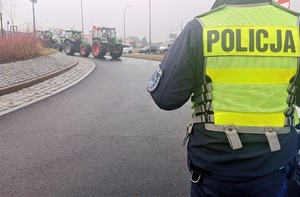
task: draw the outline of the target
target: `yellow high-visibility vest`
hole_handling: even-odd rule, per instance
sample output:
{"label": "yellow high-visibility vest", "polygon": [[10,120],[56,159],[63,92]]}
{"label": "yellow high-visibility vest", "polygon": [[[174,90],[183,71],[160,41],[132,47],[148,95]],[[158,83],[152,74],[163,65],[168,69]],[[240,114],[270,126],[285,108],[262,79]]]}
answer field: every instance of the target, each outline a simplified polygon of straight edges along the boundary
{"label": "yellow high-visibility vest", "polygon": [[250,6],[225,6],[198,17],[203,27],[203,51],[205,58],[205,73],[212,81],[212,99],[211,103],[214,115],[214,124],[219,125],[258,126],[269,126],[278,127],[291,126],[295,123],[289,119],[293,116],[295,111],[294,107],[296,90],[300,84],[294,84],[292,79],[297,73],[299,62],[300,53],[299,34],[299,15],[270,4],[265,5]]}

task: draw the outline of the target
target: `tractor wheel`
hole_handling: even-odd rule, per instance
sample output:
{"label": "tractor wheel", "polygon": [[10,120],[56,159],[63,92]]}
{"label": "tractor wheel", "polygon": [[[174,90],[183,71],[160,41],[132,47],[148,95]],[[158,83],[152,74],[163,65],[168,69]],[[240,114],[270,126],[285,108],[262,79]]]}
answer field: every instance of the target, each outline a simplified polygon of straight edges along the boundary
{"label": "tractor wheel", "polygon": [[75,53],[76,49],[75,43],[72,42],[68,40],[64,42],[64,47],[63,45],[64,50],[67,55],[73,55]]}
{"label": "tractor wheel", "polygon": [[93,43],[92,48],[92,53],[95,58],[101,58],[105,56],[106,52],[106,44],[100,43],[99,40],[95,40]]}
{"label": "tractor wheel", "polygon": [[53,47],[54,49],[58,50],[58,45],[59,47],[58,43],[55,43]]}
{"label": "tractor wheel", "polygon": [[81,43],[80,48],[79,46],[79,51],[80,55],[84,57],[88,57],[91,51],[91,48],[89,44],[85,43]]}
{"label": "tractor wheel", "polygon": [[63,46],[64,45],[60,44],[59,43],[57,51],[58,50],[60,52],[64,51],[63,50]]}
{"label": "tractor wheel", "polygon": [[113,59],[117,59],[117,58],[121,57],[121,56],[123,52],[123,45],[116,45],[115,48],[115,50],[110,52],[110,54]]}
{"label": "tractor wheel", "polygon": [[58,43],[56,43],[56,45],[55,43],[53,47],[60,52],[62,52],[63,48],[63,45]]}

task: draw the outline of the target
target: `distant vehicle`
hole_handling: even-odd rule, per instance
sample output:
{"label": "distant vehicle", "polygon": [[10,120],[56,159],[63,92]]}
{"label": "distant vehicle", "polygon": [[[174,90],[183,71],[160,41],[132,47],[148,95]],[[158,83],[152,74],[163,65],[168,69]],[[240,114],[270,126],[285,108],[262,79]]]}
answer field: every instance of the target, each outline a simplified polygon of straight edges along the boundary
{"label": "distant vehicle", "polygon": [[107,52],[111,54],[109,55],[114,59],[115,59],[119,58],[122,54],[123,53],[123,49],[122,40],[117,38],[116,36],[116,32],[115,28],[103,27],[93,26],[92,33],[92,41],[93,39],[92,48],[92,53],[95,58],[103,58]]}
{"label": "distant vehicle", "polygon": [[130,54],[133,52],[133,48],[132,45],[123,45],[123,53],[127,53]]}
{"label": "distant vehicle", "polygon": [[55,46],[57,42],[50,31],[38,31],[36,32],[37,36],[36,34],[37,37],[41,42],[44,47],[51,48],[55,48]]}
{"label": "distant vehicle", "polygon": [[87,41],[83,39],[83,35],[82,31],[72,30],[61,30],[60,35],[60,42],[57,42],[54,47],[55,48],[59,51],[61,52],[63,51],[68,55],[72,55],[77,52],[79,52],[81,56],[86,57],[88,57],[91,51],[91,47],[87,42]]}
{"label": "distant vehicle", "polygon": [[149,46],[145,46],[147,47],[144,47],[138,51],[141,55],[141,53],[147,53],[145,54],[149,53],[150,50],[150,53],[158,53],[159,52],[157,47],[155,46],[151,46],[151,50]]}
{"label": "distant vehicle", "polygon": [[161,46],[159,49],[159,52],[162,53],[168,51],[169,49],[172,45],[172,43],[169,43],[171,44]]}

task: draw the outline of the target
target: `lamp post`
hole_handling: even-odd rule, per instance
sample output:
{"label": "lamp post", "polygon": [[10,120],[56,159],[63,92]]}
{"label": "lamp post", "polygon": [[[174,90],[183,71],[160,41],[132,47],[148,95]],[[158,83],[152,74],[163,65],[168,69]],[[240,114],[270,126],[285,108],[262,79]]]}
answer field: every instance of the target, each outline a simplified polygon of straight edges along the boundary
{"label": "lamp post", "polygon": [[35,21],[35,14],[34,3],[37,3],[37,0],[29,0],[32,2],[33,16],[33,32],[35,33],[36,32]]}
{"label": "lamp post", "polygon": [[81,19],[82,25],[82,29],[83,39],[84,37],[84,28],[83,15],[83,7],[82,0],[81,1]]}
{"label": "lamp post", "polygon": [[149,53],[151,53],[151,0],[149,0]]}
{"label": "lamp post", "polygon": [[1,35],[3,38],[4,34],[3,26],[2,17],[2,13],[0,13],[0,17],[1,27]]}
{"label": "lamp post", "polygon": [[4,36],[3,23],[2,10],[2,0],[0,0],[0,16],[1,30],[1,36],[3,37]]}
{"label": "lamp post", "polygon": [[188,18],[190,17],[184,17],[183,19],[182,17],[181,24],[181,31],[182,33],[183,25],[183,21]]}
{"label": "lamp post", "polygon": [[126,9],[132,7],[132,5],[128,5],[130,6],[125,7],[123,14],[124,18],[124,41],[123,41],[125,45],[125,37],[126,39],[125,33],[126,35],[125,30],[126,32],[125,25],[125,15]]}

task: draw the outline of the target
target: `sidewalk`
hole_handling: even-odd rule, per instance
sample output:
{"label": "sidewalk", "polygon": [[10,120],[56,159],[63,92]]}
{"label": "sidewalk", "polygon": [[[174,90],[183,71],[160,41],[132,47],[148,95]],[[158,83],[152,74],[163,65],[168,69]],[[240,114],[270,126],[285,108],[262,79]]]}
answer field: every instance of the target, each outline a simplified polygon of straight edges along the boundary
{"label": "sidewalk", "polygon": [[89,60],[72,56],[68,56],[62,53],[57,53],[29,60],[5,64],[0,64],[0,116],[16,110],[48,97],[66,89],[76,84],[90,74],[95,69],[95,64]]}

